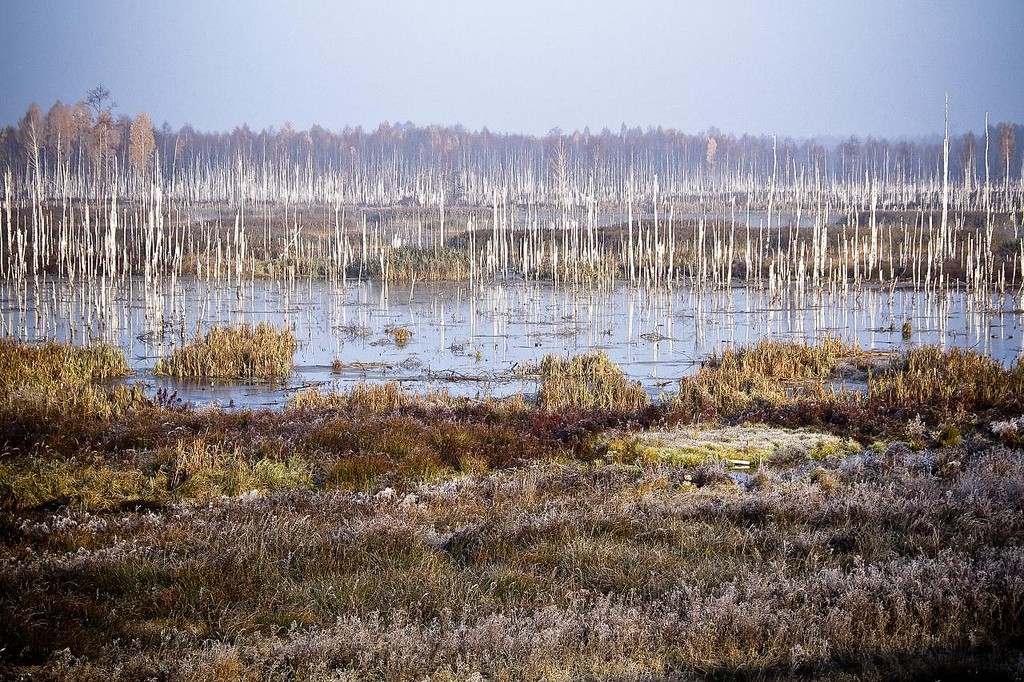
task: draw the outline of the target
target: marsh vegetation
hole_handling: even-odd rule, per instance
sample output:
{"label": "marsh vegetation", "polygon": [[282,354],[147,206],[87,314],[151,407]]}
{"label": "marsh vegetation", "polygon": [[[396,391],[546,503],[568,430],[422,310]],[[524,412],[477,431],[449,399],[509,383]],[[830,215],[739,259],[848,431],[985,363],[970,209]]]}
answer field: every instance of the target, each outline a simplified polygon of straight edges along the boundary
{"label": "marsh vegetation", "polygon": [[[309,389],[282,411],[199,410],[142,400],[121,411],[32,412],[19,407],[49,389],[19,379],[31,370],[63,382],[62,373],[36,365],[40,349],[3,345],[5,449],[0,469],[4,563],[0,607],[5,672],[61,679],[289,679],[340,678],[529,679],[576,676],[694,678],[709,674],[832,679],[967,672],[1007,677],[1018,672],[1022,565],[1020,371],[968,353],[925,350],[881,361],[858,348],[832,340],[817,346],[763,343],[717,357],[680,385],[678,397],[657,402],[632,397],[628,381],[601,355],[541,363],[542,403],[410,394],[396,384],[366,384],[340,395]],[[870,371],[867,394],[829,389],[835,372]],[[122,364],[84,360],[72,380],[85,387]],[[971,399],[959,404],[935,401],[935,391],[952,383]],[[41,351],[61,362],[82,353],[52,346]],[[723,395],[712,423],[704,395]]]}
{"label": "marsh vegetation", "polygon": [[157,361],[153,374],[187,378],[263,379],[286,376],[291,370],[296,344],[294,337],[289,330],[278,330],[265,322],[255,326],[213,327],[201,338],[197,338],[187,345],[175,349],[169,358]]}
{"label": "marsh vegetation", "polygon": [[0,305],[0,676],[74,680],[211,679],[811,679],[1022,675],[1024,371],[1021,367],[1024,197],[1015,125],[1003,124],[931,144],[849,139],[837,145],[656,130],[530,138],[433,127],[208,135],[56,104],[45,117],[37,109],[1,135]]}

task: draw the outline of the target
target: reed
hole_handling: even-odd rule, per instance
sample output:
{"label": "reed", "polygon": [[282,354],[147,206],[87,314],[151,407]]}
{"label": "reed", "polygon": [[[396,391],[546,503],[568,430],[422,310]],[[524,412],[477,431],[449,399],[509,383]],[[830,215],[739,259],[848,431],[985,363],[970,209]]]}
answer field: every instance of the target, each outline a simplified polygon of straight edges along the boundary
{"label": "reed", "polygon": [[10,445],[33,442],[33,433],[41,428],[45,430],[59,426],[53,419],[67,420],[64,429],[70,437],[92,421],[115,418],[131,410],[147,407],[151,404],[142,385],[108,385],[100,383],[129,376],[131,371],[122,352],[108,345],[98,344],[81,348],[54,342],[36,346],[9,339],[0,339],[0,431],[5,432],[5,441]]}
{"label": "reed", "polygon": [[680,380],[678,393],[673,399],[673,404],[692,414],[706,417],[727,417],[748,409],[757,404],[779,406],[796,398],[837,399],[840,393],[825,385],[825,380],[837,377],[841,361],[857,364],[865,355],[856,345],[851,345],[836,337],[827,337],[817,344],[763,340],[751,347],[740,349],[726,349],[721,355],[715,354],[694,375]]}
{"label": "reed", "polygon": [[292,357],[297,347],[296,340],[289,329],[278,330],[268,323],[260,323],[254,326],[215,327],[189,344],[174,350],[169,358],[158,360],[153,372],[158,375],[186,378],[262,379],[282,377],[290,373],[292,366]]}
{"label": "reed", "polygon": [[591,352],[568,358],[550,354],[542,359],[538,369],[541,384],[538,396],[538,405],[548,411],[574,410],[604,410],[622,412],[634,412],[650,405],[650,398],[639,382],[632,382],[604,352]]}
{"label": "reed", "polygon": [[1005,413],[1019,412],[1024,406],[1024,370],[1019,361],[1008,369],[989,356],[958,348],[944,350],[934,345],[909,350],[890,370],[871,374],[868,385],[868,398],[874,404],[940,413],[948,411],[965,412],[996,410]]}
{"label": "reed", "polygon": [[82,387],[92,382],[128,376],[131,372],[124,355],[120,350],[108,345],[98,344],[80,348],[69,345],[52,342],[41,346],[31,345],[11,338],[2,338],[0,342],[0,391],[5,395],[20,389],[41,389],[58,388],[72,390]]}

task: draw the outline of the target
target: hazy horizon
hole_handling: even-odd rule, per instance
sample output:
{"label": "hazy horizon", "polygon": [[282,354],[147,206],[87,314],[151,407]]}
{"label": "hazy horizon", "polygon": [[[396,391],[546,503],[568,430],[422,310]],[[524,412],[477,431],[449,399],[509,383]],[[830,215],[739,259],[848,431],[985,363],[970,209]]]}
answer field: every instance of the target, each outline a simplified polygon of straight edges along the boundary
{"label": "hazy horizon", "polygon": [[715,127],[724,133],[810,137],[867,136],[921,138],[942,132],[944,94],[949,93],[951,133],[982,130],[986,110],[991,122],[1024,120],[1024,49],[1017,35],[1024,24],[1024,3],[1008,0],[975,3],[915,0],[898,4],[869,0],[854,5],[800,0],[767,7],[757,2],[646,2],[637,7],[613,2],[563,2],[554,7],[532,0],[511,5],[463,6],[456,2],[302,3],[295,7],[257,1],[244,14],[219,2],[154,5],[117,0],[69,4],[47,0],[8,7],[9,39],[2,44],[0,124],[15,123],[33,101],[45,110],[57,99],[73,104],[100,82],[109,88],[121,114],[149,113],[156,126],[189,124],[199,130],[229,131],[244,124],[255,130],[274,127],[376,128],[381,122],[456,125],[475,130],[542,135],[557,127],[564,131],[662,127],[693,133]]}

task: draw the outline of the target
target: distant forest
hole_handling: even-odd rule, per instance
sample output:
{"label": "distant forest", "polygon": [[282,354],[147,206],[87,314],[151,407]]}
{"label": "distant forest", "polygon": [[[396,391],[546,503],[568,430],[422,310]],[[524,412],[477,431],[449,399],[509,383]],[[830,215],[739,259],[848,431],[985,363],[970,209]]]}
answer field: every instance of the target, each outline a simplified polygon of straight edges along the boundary
{"label": "distant forest", "polygon": [[[725,134],[714,129],[692,134],[666,128],[563,132],[556,130],[542,137],[443,126],[381,123],[374,131],[348,127],[334,132],[318,125],[299,131],[288,124],[256,132],[243,125],[229,133],[154,126],[147,114],[115,116],[108,91],[99,87],[74,106],[56,102],[45,113],[34,103],[19,121],[0,130],[0,168],[8,195],[20,199],[134,197],[160,191],[163,196],[202,202],[317,202],[365,205],[488,205],[493,202],[610,201],[764,191],[765,186],[784,189],[864,186],[932,189],[943,177],[944,138],[910,140],[869,137],[823,140]],[[1024,127],[1003,121],[984,130],[949,137],[949,178],[968,196],[989,184],[1001,188],[1021,179]]]}

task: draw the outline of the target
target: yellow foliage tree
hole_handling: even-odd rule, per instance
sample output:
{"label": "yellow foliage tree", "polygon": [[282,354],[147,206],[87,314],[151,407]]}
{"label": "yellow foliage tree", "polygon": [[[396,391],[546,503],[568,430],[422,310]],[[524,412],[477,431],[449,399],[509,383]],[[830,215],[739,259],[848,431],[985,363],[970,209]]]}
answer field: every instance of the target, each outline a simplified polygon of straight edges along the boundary
{"label": "yellow foliage tree", "polygon": [[144,173],[148,171],[152,164],[155,146],[152,122],[146,113],[142,112],[132,122],[129,135],[129,160],[131,165],[137,172]]}

